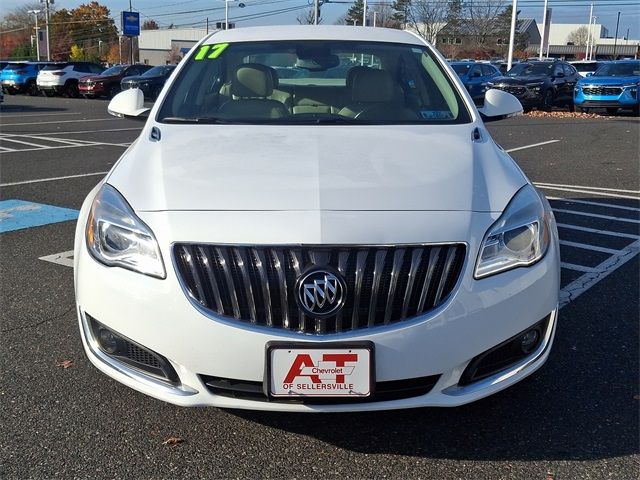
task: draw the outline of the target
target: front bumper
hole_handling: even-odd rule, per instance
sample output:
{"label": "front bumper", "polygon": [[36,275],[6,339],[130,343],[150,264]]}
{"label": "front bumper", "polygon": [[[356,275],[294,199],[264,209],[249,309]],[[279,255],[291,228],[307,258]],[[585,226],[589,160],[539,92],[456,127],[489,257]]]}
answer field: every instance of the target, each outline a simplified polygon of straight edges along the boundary
{"label": "front bumper", "polygon": [[515,87],[505,86],[490,86],[487,88],[490,88],[502,90],[515,96],[524,107],[532,107],[541,106],[543,103],[543,95],[544,87],[529,87],[519,86]]}
{"label": "front bumper", "polygon": [[79,84],[78,89],[80,94],[95,95],[99,95],[103,94],[107,91],[107,87],[102,84],[97,84],[91,85]]}
{"label": "front bumper", "polygon": [[[320,336],[306,335],[270,328],[259,328],[206,316],[194,307],[184,293],[171,266],[169,245],[163,251],[168,278],[159,280],[122,269],[105,267],[91,257],[80,234],[76,239],[75,269],[78,316],[85,350],[92,363],[104,373],[137,390],[164,401],[184,406],[205,406],[282,411],[363,411],[434,406],[455,406],[474,401],[499,391],[521,380],[539,368],[547,359],[555,330],[559,287],[559,257],[557,244],[553,242],[544,258],[532,267],[516,269],[480,280],[472,279],[478,245],[474,239],[470,243],[469,253],[458,288],[443,306],[425,315],[393,325]],[[266,344],[272,341],[319,342],[372,341],[375,345],[376,381],[385,382],[438,375],[437,383],[426,394],[403,399],[363,403],[341,403],[324,405],[251,400],[214,394],[204,384],[203,377],[214,377],[261,383],[264,377]],[[166,358],[175,370],[180,380],[177,385],[158,380],[111,359],[99,350],[87,326],[87,313],[101,323]],[[466,367],[473,358],[530,327],[551,314],[541,346],[523,360],[492,376],[464,386],[458,384]],[[495,220],[489,214],[479,214],[472,228],[484,230]],[[154,228],[160,243],[164,234],[161,228]],[[415,224],[415,217],[407,213],[406,224]],[[144,220],[153,227],[154,219],[149,216]]]}
{"label": "front bumper", "polygon": [[577,87],[574,92],[574,104],[579,107],[587,108],[597,108],[614,107],[621,108],[637,108],[640,104],[640,87],[634,87],[621,89],[621,93],[614,95],[590,95],[585,93],[582,88]]}

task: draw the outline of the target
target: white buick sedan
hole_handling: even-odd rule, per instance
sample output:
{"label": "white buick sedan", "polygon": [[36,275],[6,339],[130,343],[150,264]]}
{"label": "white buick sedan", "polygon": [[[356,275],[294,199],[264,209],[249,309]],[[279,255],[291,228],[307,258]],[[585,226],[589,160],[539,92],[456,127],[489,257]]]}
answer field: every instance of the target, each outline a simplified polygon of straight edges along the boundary
{"label": "white buick sedan", "polygon": [[87,198],[80,213],[75,243],[75,287],[81,336],[89,360],[104,373],[141,392],[176,405],[315,412],[370,410],[459,405],[485,397],[520,381],[543,365],[549,355],[557,320],[559,281],[559,249],[555,222],[547,201],[505,152],[491,138],[482,121],[519,114],[523,107],[509,94],[491,89],[479,111],[451,68],[431,45],[411,33],[380,28],[295,26],[247,28],[212,33],[198,43],[175,70],[152,109],[145,108],[140,90],[126,90],[110,101],[109,110],[113,115],[147,119],[141,134]]}

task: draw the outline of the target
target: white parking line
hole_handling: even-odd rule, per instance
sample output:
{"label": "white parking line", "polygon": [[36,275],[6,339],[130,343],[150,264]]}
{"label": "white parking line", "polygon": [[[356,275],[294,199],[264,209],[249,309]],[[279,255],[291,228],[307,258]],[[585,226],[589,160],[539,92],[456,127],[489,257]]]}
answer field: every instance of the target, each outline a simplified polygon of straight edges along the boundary
{"label": "white parking line", "polygon": [[639,239],[640,236],[632,234],[611,231],[592,228],[574,225],[562,223],[557,223],[557,227],[570,229],[592,233],[611,236],[633,239]]}
{"label": "white parking line", "polygon": [[594,245],[575,242],[564,240],[559,240],[560,245],[588,250],[611,254],[616,254],[620,253],[620,250],[612,249]]}
{"label": "white parking line", "polygon": [[570,203],[578,204],[582,204],[590,206],[594,206],[606,208],[627,210],[640,212],[640,208],[632,207],[623,205],[619,205],[608,203],[589,201],[573,199],[569,199],[560,197],[545,196],[549,200],[560,201]]}
{"label": "white parking line", "polygon": [[620,193],[634,193],[640,195],[640,190],[630,190],[620,189],[601,187],[595,187],[579,185],[557,184],[548,183],[542,182],[535,182],[536,185],[546,186],[553,187],[560,187],[575,188],[592,190],[599,191],[615,192]]}
{"label": "white parking line", "polygon": [[[51,116],[74,115],[80,115],[80,113],[78,112],[71,113],[68,112],[64,113],[45,113],[29,114],[11,115],[7,115],[3,114],[1,118],[17,118],[32,117]],[[17,112],[15,111],[11,111],[11,113]]]}
{"label": "white parking line", "polygon": [[[4,140],[5,141],[10,142],[27,145],[29,146],[41,148],[47,148],[48,146],[24,141],[20,140],[6,138],[2,136],[0,136],[0,140]],[[15,149],[12,151],[19,151],[19,149]]]}
{"label": "white parking line", "polygon": [[564,268],[576,271],[583,272],[589,272],[589,273],[594,271],[594,268],[581,265],[574,264],[566,262],[561,262],[561,267]]}
{"label": "white parking line", "polygon": [[639,200],[638,196],[635,196],[622,194],[606,192],[580,189],[564,187],[546,186],[538,183],[534,183],[537,187],[543,190],[553,190],[566,192],[573,193],[582,193],[592,195],[614,198],[626,199]]}
{"label": "white parking line", "polygon": [[76,178],[94,176],[105,175],[109,172],[93,172],[95,173],[90,173],[73,175],[56,177],[47,178],[30,180],[25,181],[13,182],[0,184],[0,187],[4,187],[29,184],[62,180]]}
{"label": "white parking line", "polygon": [[114,121],[118,120],[120,121],[123,119],[117,118],[105,118],[103,119],[86,119],[70,120],[52,121],[40,122],[18,123],[7,123],[3,124],[3,127],[16,126],[39,125],[46,124],[76,123],[97,122]]}
{"label": "white parking line", "polygon": [[550,141],[541,142],[529,145],[527,145],[510,149],[505,150],[505,152],[509,153],[517,151],[536,147],[550,144],[560,142],[560,140],[548,140]]}
{"label": "white parking line", "polygon": [[74,261],[73,257],[74,251],[70,249],[70,251],[63,252],[56,254],[40,257],[39,256],[39,260],[41,260],[61,265],[68,267],[73,267],[73,263]]}
{"label": "white parking line", "polygon": [[610,274],[635,257],[640,251],[640,240],[637,240],[623,249],[617,254],[612,256],[597,266],[592,269],[593,271],[586,273],[564,287],[560,293],[560,307],[563,307],[591,288]]}
{"label": "white parking line", "polygon": [[567,209],[563,209],[553,208],[553,211],[556,212],[564,213],[573,215],[584,216],[595,218],[603,219],[622,222],[640,224],[640,220],[606,215]]}

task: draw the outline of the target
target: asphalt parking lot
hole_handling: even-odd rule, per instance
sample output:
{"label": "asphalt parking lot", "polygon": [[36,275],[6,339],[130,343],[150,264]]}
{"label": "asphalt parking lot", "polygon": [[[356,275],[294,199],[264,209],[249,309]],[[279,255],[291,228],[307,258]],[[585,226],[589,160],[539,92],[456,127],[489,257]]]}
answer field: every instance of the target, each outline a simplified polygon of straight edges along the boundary
{"label": "asphalt parking lot", "polygon": [[[75,220],[83,199],[139,133],[141,123],[109,117],[103,100],[7,96],[0,115],[0,346],[0,471],[3,478],[100,478],[279,477],[539,479],[568,479],[637,478],[640,466],[638,439],[640,392],[638,385],[638,282],[640,238],[639,119],[625,116],[595,119],[518,117],[490,124],[491,133],[550,199],[559,225],[562,248],[562,306],[554,348],[545,367],[520,384],[474,404],[454,409],[425,409],[377,413],[307,415],[178,408],[135,392],[98,372],[84,356],[75,316],[71,260]],[[162,444],[171,437],[185,440],[174,446]]]}

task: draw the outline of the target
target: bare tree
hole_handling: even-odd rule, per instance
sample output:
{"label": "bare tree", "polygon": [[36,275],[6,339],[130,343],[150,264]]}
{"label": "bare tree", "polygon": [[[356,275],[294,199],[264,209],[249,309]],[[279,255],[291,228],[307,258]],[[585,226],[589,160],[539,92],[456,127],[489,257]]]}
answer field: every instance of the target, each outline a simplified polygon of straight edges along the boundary
{"label": "bare tree", "polygon": [[[300,13],[296,18],[299,24],[303,25],[307,24],[311,25],[314,24],[315,15],[314,14],[314,8],[313,6]],[[323,21],[320,15],[318,18],[318,25]]]}
{"label": "bare tree", "polygon": [[407,24],[407,28],[411,29],[430,42],[435,43],[436,36],[446,23],[447,15],[447,11],[440,0],[414,0],[409,4],[406,14]]}
{"label": "bare tree", "polygon": [[474,43],[479,47],[484,47],[488,39],[496,34],[496,27],[502,14],[503,14],[507,5],[504,1],[496,0],[475,0],[464,3],[464,12],[467,20],[466,25],[469,35],[474,39]]}
{"label": "bare tree", "polygon": [[391,28],[400,28],[400,24],[395,18],[395,12],[391,4],[385,1],[379,2],[381,3],[376,3],[372,10],[375,12],[376,22],[376,26],[380,27]]}
{"label": "bare tree", "polygon": [[169,64],[178,64],[182,58],[182,53],[181,55],[180,49],[177,45],[173,45],[167,57]]}
{"label": "bare tree", "polygon": [[586,45],[589,36],[589,32],[588,27],[583,25],[570,33],[567,38],[567,42],[574,45],[578,45],[582,46]]}

